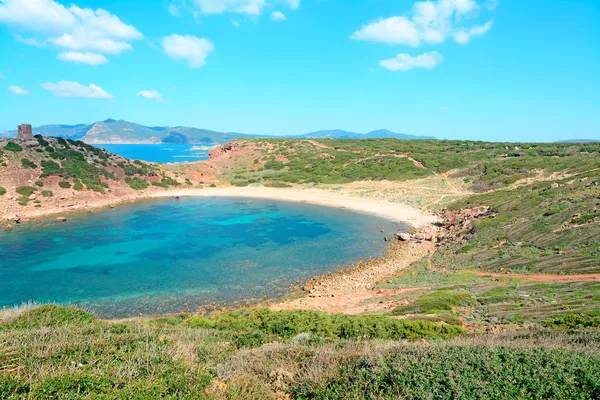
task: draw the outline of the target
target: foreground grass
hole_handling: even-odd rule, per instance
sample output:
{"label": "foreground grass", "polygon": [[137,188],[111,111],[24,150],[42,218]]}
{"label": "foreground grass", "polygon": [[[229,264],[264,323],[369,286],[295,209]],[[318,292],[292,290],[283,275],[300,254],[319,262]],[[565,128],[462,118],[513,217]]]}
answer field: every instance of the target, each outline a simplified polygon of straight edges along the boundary
{"label": "foreground grass", "polygon": [[[349,399],[422,398],[597,398],[600,394],[600,332],[595,328],[564,333],[545,328],[529,333],[507,337],[459,336],[449,341],[441,340],[440,324],[427,323],[390,325],[391,317],[339,317],[318,313],[292,312],[278,313],[261,310],[245,310],[216,314],[210,317],[167,316],[121,321],[103,321],[82,310],[49,305],[6,315],[0,325],[0,399],[264,399],[287,398]],[[429,337],[428,342],[387,340],[390,326],[401,326],[413,333],[404,337]],[[353,326],[354,334],[341,334],[339,326]],[[357,334],[361,329],[371,334]]]}

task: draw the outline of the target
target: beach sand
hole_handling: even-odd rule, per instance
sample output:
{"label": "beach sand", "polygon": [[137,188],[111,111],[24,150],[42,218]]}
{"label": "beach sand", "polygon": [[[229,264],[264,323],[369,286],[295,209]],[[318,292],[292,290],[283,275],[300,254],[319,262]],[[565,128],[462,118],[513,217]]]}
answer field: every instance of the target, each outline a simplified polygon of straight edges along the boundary
{"label": "beach sand", "polygon": [[308,203],[319,205],[342,208],[374,215],[394,221],[406,223],[415,228],[421,228],[439,220],[436,216],[428,215],[417,209],[404,204],[381,200],[349,196],[345,193],[328,190],[312,188],[278,188],[256,187],[225,187],[221,188],[190,189],[155,193],[150,197],[194,196],[199,197],[238,197],[268,199]]}

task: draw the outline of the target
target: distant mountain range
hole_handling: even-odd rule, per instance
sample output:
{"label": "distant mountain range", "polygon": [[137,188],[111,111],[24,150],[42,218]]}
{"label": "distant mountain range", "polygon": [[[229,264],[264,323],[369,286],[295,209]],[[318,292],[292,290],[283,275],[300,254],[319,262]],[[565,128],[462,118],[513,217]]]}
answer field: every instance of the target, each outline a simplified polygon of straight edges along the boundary
{"label": "distant mountain range", "polygon": [[[433,137],[408,135],[396,133],[386,130],[378,130],[363,134],[339,130],[326,130],[299,135],[289,136],[255,135],[231,132],[220,132],[189,127],[150,127],[122,120],[107,119],[107,120],[91,124],[67,125],[46,125],[33,128],[33,133],[48,136],[59,137],[76,140],[81,140],[89,144],[141,144],[164,143],[199,144],[219,144],[242,138],[280,137],[295,138],[321,138],[354,139],[392,138],[399,139],[436,139]],[[16,130],[0,133],[0,137],[16,137]]]}
{"label": "distant mountain range", "polygon": [[590,139],[573,139],[569,140],[565,140],[556,142],[557,143],[599,143],[600,141],[600,140]]}

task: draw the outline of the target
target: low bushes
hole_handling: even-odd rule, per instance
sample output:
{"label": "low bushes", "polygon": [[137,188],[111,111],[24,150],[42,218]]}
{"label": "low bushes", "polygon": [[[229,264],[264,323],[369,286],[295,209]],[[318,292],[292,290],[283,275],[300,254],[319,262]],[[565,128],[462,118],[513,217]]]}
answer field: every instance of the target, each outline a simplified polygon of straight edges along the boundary
{"label": "low bushes", "polygon": [[186,323],[191,327],[213,328],[241,332],[249,332],[258,331],[283,337],[288,338],[304,332],[324,337],[348,339],[414,339],[426,337],[435,337],[448,338],[462,334],[464,330],[458,326],[439,325],[424,321],[406,321],[378,315],[352,316],[341,314],[332,315],[315,311],[271,311],[267,309],[243,309],[215,314],[209,317],[191,317]]}
{"label": "low bushes", "polygon": [[30,186],[21,186],[16,188],[16,192],[22,196],[28,197],[29,196],[38,190],[34,187]]}
{"label": "low bushes", "polygon": [[463,306],[473,304],[474,300],[469,293],[461,293],[445,290],[441,290],[425,294],[417,299],[414,303],[397,307],[392,313],[393,315],[412,314],[433,314],[442,312],[451,312],[453,307]]}
{"label": "low bushes", "polygon": [[71,184],[67,181],[60,181],[58,184],[60,188],[67,189],[71,187]]}
{"label": "low bushes", "polygon": [[431,346],[407,348],[403,351],[390,355],[382,360],[372,360],[360,357],[355,357],[340,367],[339,372],[335,377],[313,384],[305,383],[298,386],[293,392],[293,398],[326,400],[341,399],[428,399],[432,398],[461,399],[514,399],[518,398],[539,399],[596,399],[600,393],[600,359],[572,351],[500,347]]}
{"label": "low bushes", "polygon": [[573,313],[565,314],[544,320],[542,324],[547,327],[560,328],[566,328],[570,329],[581,328],[600,327],[600,312],[591,312],[587,313]]}
{"label": "low bushes", "polygon": [[143,179],[139,178],[131,177],[129,177],[125,179],[125,181],[132,189],[137,190],[141,190],[145,189],[149,186],[147,181]]}
{"label": "low bushes", "polygon": [[45,197],[51,197],[53,196],[53,192],[50,190],[45,190],[41,192],[41,195]]}
{"label": "low bushes", "polygon": [[5,150],[15,152],[20,152],[24,149],[18,144],[13,142],[9,142],[4,148]]}
{"label": "low bushes", "polygon": [[72,307],[60,306],[50,304],[38,307],[25,311],[17,318],[5,324],[0,325],[0,330],[21,329],[28,329],[46,327],[56,327],[63,326],[67,324],[81,324],[93,322],[97,319],[94,315],[77,308]]}
{"label": "low bushes", "polygon": [[37,165],[32,161],[26,158],[22,158],[21,161],[22,165],[24,169],[33,169],[37,168]]}
{"label": "low bushes", "polygon": [[0,187],[0,196],[5,195],[7,191],[4,187]]}

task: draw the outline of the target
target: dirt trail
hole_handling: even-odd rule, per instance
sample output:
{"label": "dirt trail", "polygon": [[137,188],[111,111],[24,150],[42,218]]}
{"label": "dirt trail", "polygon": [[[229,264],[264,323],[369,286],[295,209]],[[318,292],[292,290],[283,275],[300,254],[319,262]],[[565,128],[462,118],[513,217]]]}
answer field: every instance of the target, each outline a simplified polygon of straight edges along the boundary
{"label": "dirt trail", "polygon": [[537,274],[515,274],[491,273],[475,271],[467,271],[475,275],[485,277],[494,277],[517,278],[541,282],[560,282],[583,281],[600,281],[600,274],[590,274],[568,275],[559,275]]}

